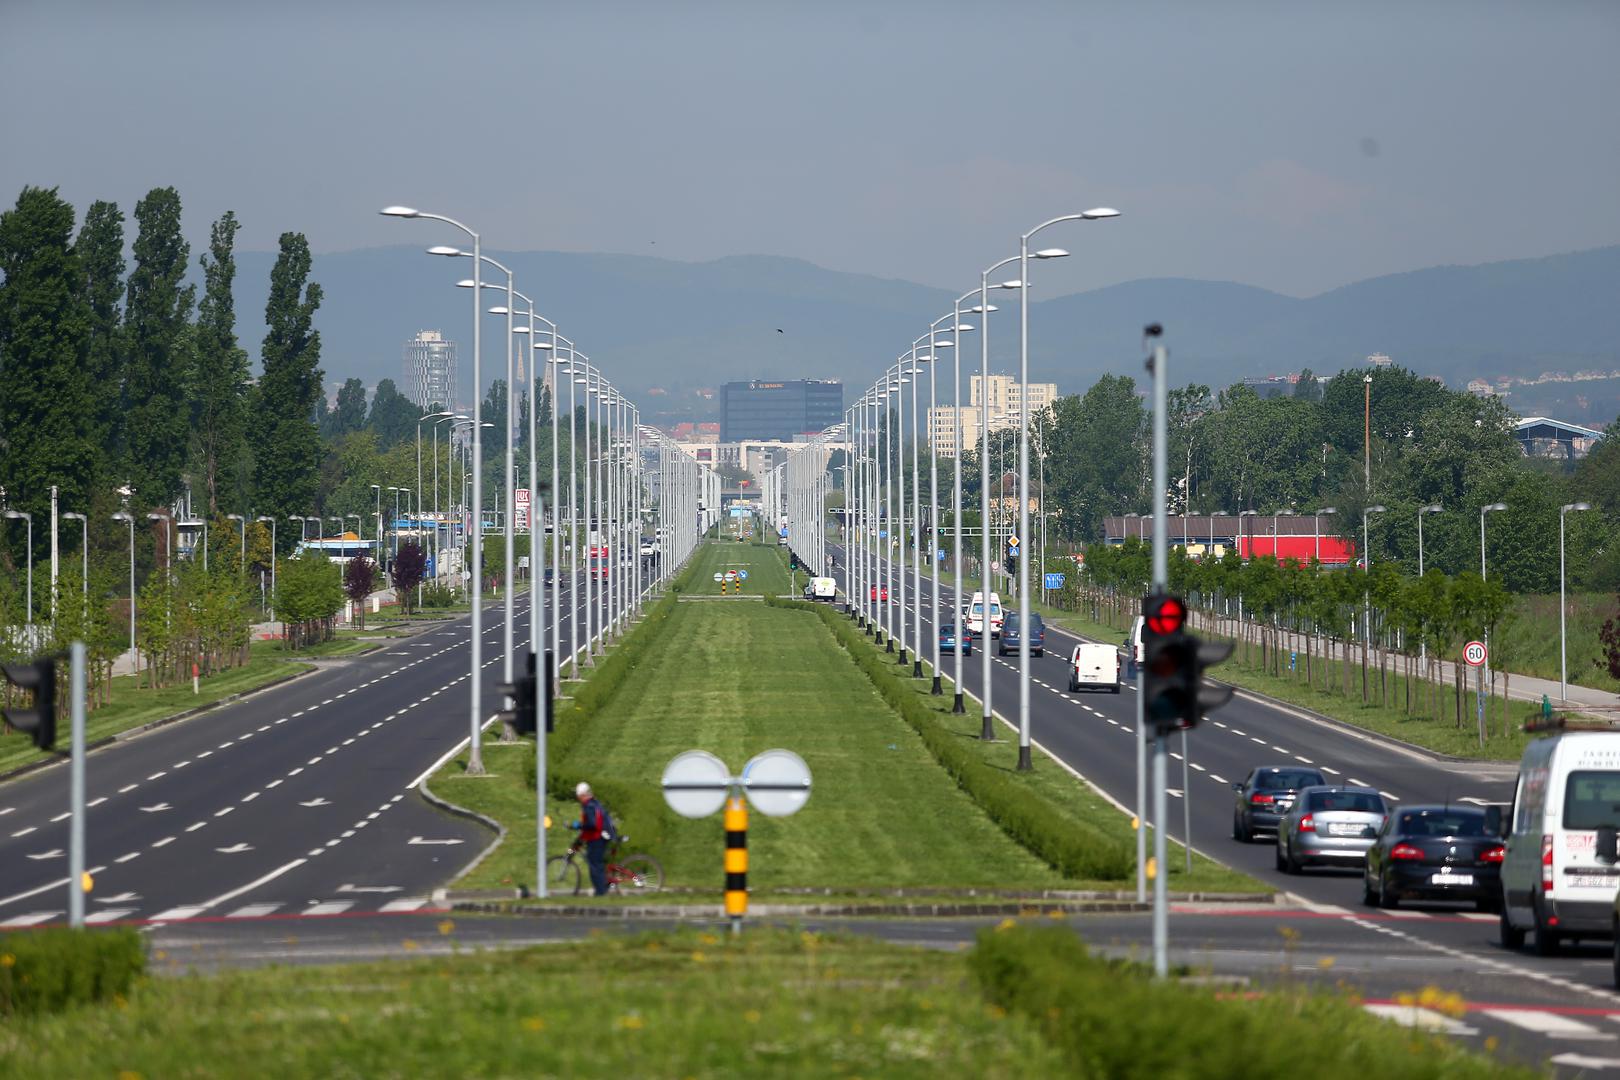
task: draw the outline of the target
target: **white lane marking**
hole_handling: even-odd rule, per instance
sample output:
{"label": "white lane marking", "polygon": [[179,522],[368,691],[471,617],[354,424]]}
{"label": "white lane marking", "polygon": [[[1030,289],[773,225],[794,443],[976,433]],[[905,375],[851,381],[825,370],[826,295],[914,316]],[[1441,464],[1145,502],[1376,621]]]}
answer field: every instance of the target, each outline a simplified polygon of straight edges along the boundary
{"label": "white lane marking", "polygon": [[65,812],[55,816],[50,819],[50,823],[58,823],[71,817],[71,812]]}
{"label": "white lane marking", "polygon": [[153,848],[160,848],[174,841],[175,837],[169,836],[153,842],[150,846]]}
{"label": "white lane marking", "polygon": [[189,765],[191,762],[189,759],[174,763],[171,767],[173,769],[178,769],[183,768]]}
{"label": "white lane marking", "polygon": [[1210,778],[1217,783],[1224,785],[1229,782],[1218,774],[1210,773]]}
{"label": "white lane marking", "polygon": [[166,771],[160,771],[147,777],[147,781],[154,781],[166,775]]}
{"label": "white lane marking", "polygon": [[1355,786],[1366,787],[1370,786],[1363,781],[1354,777],[1350,777],[1348,780],[1349,784]]}
{"label": "white lane marking", "polygon": [[252,918],[261,917],[271,914],[280,907],[280,903],[260,903],[243,906],[227,913],[226,918]]}
{"label": "white lane marking", "polygon": [[1322,772],[1335,776],[1342,775],[1339,771],[1325,765],[1320,767]]}
{"label": "white lane marking", "polygon": [[318,797],[312,800],[300,802],[299,805],[308,808],[312,808],[331,805],[329,801],[321,797]]}
{"label": "white lane marking", "polygon": [[132,783],[118,789],[118,794],[123,794],[135,789],[138,785],[137,783]]}
{"label": "white lane marking", "polygon": [[116,858],[113,862],[120,864],[129,862],[138,857],[142,853],[138,852],[132,852]]}
{"label": "white lane marking", "polygon": [[407,912],[414,911],[426,905],[430,901],[425,898],[416,898],[412,899],[402,899],[389,901],[381,906],[378,910],[383,913],[398,912]]}
{"label": "white lane marking", "polygon": [[210,750],[202,752],[197,755],[197,759],[204,759],[211,756],[215,752]]}
{"label": "white lane marking", "polygon": [[1455,1036],[1476,1034],[1477,1030],[1436,1011],[1419,1007],[1396,1004],[1364,1004],[1363,1009],[1372,1014],[1406,1026]]}
{"label": "white lane marking", "polygon": [[206,903],[200,910],[205,910],[221,905],[265,884],[302,864],[307,860],[300,858],[291,861],[278,868],[247,884],[224,894]]}
{"label": "white lane marking", "polygon": [[15,916],[0,922],[0,927],[25,927],[45,922],[64,913],[57,911],[37,911]]}
{"label": "white lane marking", "polygon": [[168,909],[152,917],[152,922],[176,921],[189,919],[201,914],[205,911],[206,907],[192,905],[194,906],[180,906]]}
{"label": "white lane marking", "polygon": [[296,776],[304,771],[304,767],[301,766],[290,770],[287,775],[289,777]]}
{"label": "white lane marking", "polygon": [[215,749],[223,750],[235,744],[235,740],[229,740],[218,745]]}
{"label": "white lane marking", "polygon": [[280,785],[285,781],[281,778],[275,780],[266,784],[266,789],[274,788]]}
{"label": "white lane marking", "polygon": [[463,840],[458,838],[440,839],[427,839],[420,836],[414,836],[408,841],[408,845],[458,845],[464,842]]}
{"label": "white lane marking", "polygon": [[67,853],[58,847],[41,853],[29,853],[26,857],[31,860],[40,861],[64,857]]}
{"label": "white lane marking", "polygon": [[311,766],[320,762],[321,759],[318,755],[317,757],[310,759],[306,762],[306,766]]}
{"label": "white lane marking", "polygon": [[88,925],[107,923],[119,920],[133,913],[137,909],[131,908],[115,908],[96,912],[86,915],[84,921]]}
{"label": "white lane marking", "polygon": [[206,826],[207,822],[204,821],[195,823],[187,827],[185,831],[188,832],[193,832]]}
{"label": "white lane marking", "polygon": [[1398,802],[1401,801],[1399,797],[1393,793],[1388,791],[1380,790],[1380,795],[1389,800]]}
{"label": "white lane marking", "polygon": [[[6,807],[4,808],[0,808],[0,818],[15,811],[15,807]],[[132,788],[134,785],[130,785]],[[127,788],[123,790],[128,790]]]}
{"label": "white lane marking", "polygon": [[11,838],[19,838],[27,835],[37,830],[37,826],[28,826],[11,834]]}
{"label": "white lane marking", "polygon": [[1299,755],[1295,755],[1295,760],[1301,763],[1309,765],[1314,764],[1312,759]]}
{"label": "white lane marking", "polygon": [[169,803],[163,802],[149,806],[139,807],[142,812],[153,813],[165,811],[172,808]]}
{"label": "white lane marking", "polygon": [[243,797],[242,801],[243,803],[250,802],[259,797],[260,792],[253,792]]}
{"label": "white lane marking", "polygon": [[1480,1010],[1483,1014],[1528,1031],[1554,1038],[1573,1039],[1594,1039],[1613,1040],[1617,1036],[1561,1014],[1537,1010],[1488,1008]]}
{"label": "white lane marking", "polygon": [[216,848],[216,853],[233,854],[243,853],[254,850],[253,846],[241,841],[229,847]]}
{"label": "white lane marking", "polygon": [[214,817],[216,818],[223,817],[231,812],[236,808],[233,806],[227,806],[215,812]]}

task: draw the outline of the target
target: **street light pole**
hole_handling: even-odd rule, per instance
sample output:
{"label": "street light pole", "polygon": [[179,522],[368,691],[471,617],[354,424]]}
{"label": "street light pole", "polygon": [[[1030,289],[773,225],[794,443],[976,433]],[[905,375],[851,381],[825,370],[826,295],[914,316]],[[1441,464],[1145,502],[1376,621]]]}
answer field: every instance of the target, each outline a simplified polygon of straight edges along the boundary
{"label": "street light pole", "polygon": [[[988,276],[998,269],[1018,260],[1020,256],[1011,256],[992,265],[981,273],[980,302],[977,309],[982,315],[981,338],[980,434],[981,438],[980,470],[981,474],[981,635],[981,673],[982,707],[981,740],[994,740],[993,715],[993,694],[989,645],[992,635],[991,612],[992,585],[990,523],[991,512],[990,489],[991,485],[990,468],[990,404],[988,358],[989,314],[993,309],[988,300]],[[1004,288],[1007,284],[1001,283],[995,288]]]}
{"label": "street light pole", "polygon": [[[29,512],[7,509],[3,516],[11,520],[21,519],[25,521],[27,541],[26,543],[27,559],[26,613],[25,624],[31,628],[33,621],[32,586],[33,567],[32,546],[32,518]],[[30,633],[30,647],[32,647],[32,637]]]}
{"label": "street light pole", "polygon": [[1586,502],[1577,502],[1561,506],[1559,514],[1560,593],[1560,701],[1568,702],[1567,687],[1566,614],[1565,581],[1565,515],[1572,511],[1577,512],[1591,510],[1591,504]]}
{"label": "street light pole", "polygon": [[139,675],[139,654],[136,642],[136,612],[134,516],[126,511],[119,511],[111,515],[111,519],[125,522],[128,528],[129,540],[129,589],[130,601],[129,624],[129,644],[133,662],[132,673]]}
{"label": "street light pole", "polygon": [[271,601],[269,613],[272,624],[276,621],[274,610],[276,583],[276,571],[278,560],[278,553],[276,545],[276,533],[277,519],[272,516],[259,516],[255,518],[256,523],[269,523],[272,531],[271,568]]}
{"label": "street light pole", "polygon": [[70,520],[75,519],[81,521],[82,533],[81,555],[82,559],[81,581],[82,603],[82,616],[87,618],[88,610],[88,520],[85,514],[70,511],[61,513],[61,518]]}

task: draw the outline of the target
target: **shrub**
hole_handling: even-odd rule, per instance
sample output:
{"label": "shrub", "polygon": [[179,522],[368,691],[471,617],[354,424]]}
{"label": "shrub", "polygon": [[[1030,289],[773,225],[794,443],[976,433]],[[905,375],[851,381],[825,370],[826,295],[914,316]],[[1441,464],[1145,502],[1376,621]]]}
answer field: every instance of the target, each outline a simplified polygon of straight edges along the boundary
{"label": "shrub", "polygon": [[100,929],[92,931],[56,928],[0,935],[0,1016],[55,1012],[127,994],[145,967],[145,946],[138,932],[129,928]]}
{"label": "shrub", "polygon": [[1054,927],[1026,927],[1005,924],[981,933],[967,963],[984,996],[996,1006],[1023,1014],[1072,1060],[1077,1076],[1230,1077],[1298,1072],[1301,1048],[1309,1046],[1311,1061],[1330,1062],[1335,1075],[1414,1078],[1532,1076],[1471,1054],[1441,1038],[1401,1028],[1368,1015],[1353,1001],[1331,994],[1289,988],[1255,997],[1228,996],[1215,988],[1155,980],[1137,964],[1094,957],[1072,930]]}
{"label": "shrub", "polygon": [[847,620],[825,605],[766,597],[767,604],[816,612],[882,696],[919,735],[934,759],[1008,836],[1066,877],[1083,880],[1124,881],[1134,873],[1134,856],[1127,841],[1059,812],[1046,798],[1028,789],[1013,777],[981,760],[970,746],[942,723],[935,712],[920,700],[908,681],[894,676],[894,665],[881,659]]}
{"label": "shrub", "polygon": [[453,587],[437,583],[423,587],[421,608],[448,608],[456,604],[458,600],[458,593]]}

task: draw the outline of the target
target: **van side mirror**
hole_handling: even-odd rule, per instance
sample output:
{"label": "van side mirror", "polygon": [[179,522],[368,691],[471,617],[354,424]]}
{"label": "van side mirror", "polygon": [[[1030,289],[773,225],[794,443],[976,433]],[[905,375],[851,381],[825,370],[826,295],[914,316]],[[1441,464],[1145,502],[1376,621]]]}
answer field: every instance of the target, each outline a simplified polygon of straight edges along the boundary
{"label": "van side mirror", "polygon": [[1485,830],[1488,836],[1505,837],[1507,832],[1506,827],[1507,823],[1502,811],[1502,807],[1493,805],[1486,808],[1485,813]]}
{"label": "van side mirror", "polygon": [[1598,860],[1603,863],[1612,864],[1620,859],[1620,851],[1616,851],[1620,843],[1620,835],[1615,826],[1607,825],[1599,827],[1596,831],[1595,853]]}

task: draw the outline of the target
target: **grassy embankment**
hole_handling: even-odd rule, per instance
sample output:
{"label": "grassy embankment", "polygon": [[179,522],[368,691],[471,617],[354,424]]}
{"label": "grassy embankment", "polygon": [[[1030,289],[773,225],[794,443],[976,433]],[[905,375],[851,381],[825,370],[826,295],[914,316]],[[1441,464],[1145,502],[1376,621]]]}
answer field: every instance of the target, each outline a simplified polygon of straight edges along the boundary
{"label": "grassy embankment", "polygon": [[[792,749],[806,760],[814,778],[813,796],[801,812],[784,820],[752,815],[750,886],[756,898],[801,898],[805,889],[847,897],[892,888],[1119,889],[1124,881],[1067,878],[1019,842],[942,768],[916,731],[900,718],[813,613],[745,601],[670,603],[669,613],[620,647],[632,651],[634,671],[590,717],[561,720],[585,725],[563,739],[569,747],[551,762],[554,795],[564,795],[578,778],[655,794],[664,765],[683,749],[706,748],[736,770],[752,755],[774,746]],[[450,763],[430,782],[435,793],[500,820],[512,830],[508,841],[459,885],[469,888],[510,888],[533,881],[534,796],[522,772],[533,761],[526,746],[492,749],[485,747],[493,779],[466,778],[461,760]],[[619,808],[621,828],[663,862],[669,886],[719,892],[723,835],[718,817],[694,822],[673,817],[655,796],[638,804],[641,822]],[[1018,777],[1008,745],[963,739],[1011,783],[1026,783],[1048,807],[1050,829],[1086,828],[1112,849],[1129,846],[1129,821],[1083,784],[1049,763]],[[715,562],[746,562],[751,583],[783,573],[779,554],[771,547],[720,542],[700,550],[691,573],[694,590],[710,580]],[[1173,889],[1264,891],[1254,881],[1199,858],[1185,878],[1179,852],[1171,859]],[[561,798],[551,801],[550,853],[563,851],[572,835],[560,825],[577,817],[577,805]],[[976,722],[944,712],[938,721],[965,736]],[[941,704],[922,687],[922,699],[931,710]]]}
{"label": "grassy embankment", "polygon": [[[1345,995],[1309,992],[1292,983],[1236,996],[1211,986],[1153,981],[1137,965],[1092,957],[1074,935],[1057,926],[1031,928],[1007,921],[964,953],[898,946],[867,939],[757,928],[737,938],[696,931],[593,939],[508,952],[481,952],[328,967],[290,967],[142,979],[110,1001],[4,1020],[7,1075],[18,1079],[75,1076],[163,1077],[253,1073],[282,1077],[550,1075],[986,1077],[1172,1075],[1194,1079],[1289,1072],[1303,1047],[1344,1074],[1430,1080],[1530,1076],[1443,1039],[1373,1019]],[[448,919],[429,932],[432,947],[455,942],[456,926]],[[159,951],[152,966],[175,963]]]}

